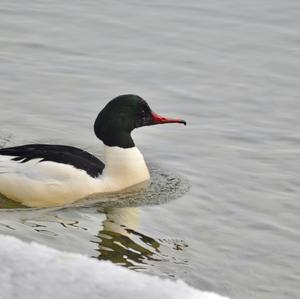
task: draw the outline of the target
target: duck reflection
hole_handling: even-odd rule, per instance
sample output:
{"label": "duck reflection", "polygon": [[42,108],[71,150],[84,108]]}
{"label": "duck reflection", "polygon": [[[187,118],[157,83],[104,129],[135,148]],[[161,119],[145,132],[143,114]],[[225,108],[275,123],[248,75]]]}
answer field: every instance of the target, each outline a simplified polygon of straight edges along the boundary
{"label": "duck reflection", "polygon": [[104,210],[106,218],[103,222],[103,227],[98,236],[100,240],[98,250],[100,256],[96,257],[100,260],[108,260],[120,265],[130,268],[143,268],[142,265],[147,263],[147,261],[161,261],[158,257],[160,244],[154,239],[138,232],[137,231],[139,224],[139,208],[109,208]]}

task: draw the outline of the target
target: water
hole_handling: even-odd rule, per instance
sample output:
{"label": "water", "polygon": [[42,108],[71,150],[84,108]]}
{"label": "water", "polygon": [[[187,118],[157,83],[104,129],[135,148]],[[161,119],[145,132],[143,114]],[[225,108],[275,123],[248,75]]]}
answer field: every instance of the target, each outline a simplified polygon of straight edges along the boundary
{"label": "water", "polygon": [[[0,121],[0,139],[2,147],[35,142],[70,144],[83,148],[101,157],[103,148],[91,131],[93,122],[99,111],[111,98],[124,93],[135,93],[145,98],[156,112],[170,116],[177,116],[187,120],[188,126],[170,125],[141,128],[134,133],[134,140],[150,165],[155,165],[152,171],[157,187],[148,201],[139,196],[132,206],[129,201],[136,195],[128,195],[123,206],[89,204],[63,209],[17,210],[11,209],[1,211],[0,233],[16,235],[26,240],[35,240],[54,247],[113,261],[135,270],[173,278],[181,278],[193,286],[237,298],[296,298],[300,296],[300,238],[299,234],[300,148],[300,103],[299,99],[300,55],[299,47],[300,1],[256,0],[249,2],[233,1],[174,1],[138,1],[71,1],[62,3],[58,1],[33,1],[25,5],[17,1],[1,1],[0,18]],[[176,192],[166,199],[162,186],[163,178],[173,178],[178,182]]]}

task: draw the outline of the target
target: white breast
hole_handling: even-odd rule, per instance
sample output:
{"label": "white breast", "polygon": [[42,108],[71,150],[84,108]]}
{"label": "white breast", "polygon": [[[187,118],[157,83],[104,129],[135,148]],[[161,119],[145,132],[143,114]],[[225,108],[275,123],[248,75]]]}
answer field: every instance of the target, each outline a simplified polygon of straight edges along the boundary
{"label": "white breast", "polygon": [[105,168],[103,174],[103,181],[105,185],[106,192],[110,192],[120,190],[147,180],[150,178],[149,172],[144,159],[142,155],[139,150],[135,147],[125,149],[118,147],[111,147],[105,146]]}
{"label": "white breast", "polygon": [[83,170],[78,169],[70,165],[48,161],[42,162],[38,159],[31,160],[24,163],[12,160],[14,157],[0,155],[0,192],[7,197],[28,206],[35,207],[46,207],[71,203],[95,193],[99,193],[119,191],[128,187],[145,181],[150,178],[149,172],[143,157],[139,150],[136,148],[123,149],[118,147],[109,147],[105,146],[105,168],[102,175],[96,178],[92,178]]}

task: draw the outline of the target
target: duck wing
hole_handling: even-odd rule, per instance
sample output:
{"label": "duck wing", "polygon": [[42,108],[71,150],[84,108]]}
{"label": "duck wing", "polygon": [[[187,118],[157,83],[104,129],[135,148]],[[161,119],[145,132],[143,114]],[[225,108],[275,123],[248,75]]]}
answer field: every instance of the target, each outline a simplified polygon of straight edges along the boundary
{"label": "duck wing", "polygon": [[74,166],[75,168],[83,170],[87,172],[90,176],[94,178],[102,174],[105,164],[100,160],[88,152],[78,148],[70,146],[60,145],[38,144],[31,144],[20,146],[0,149],[0,155],[11,156],[13,157],[12,160],[20,163],[24,163],[34,159],[40,159],[39,163],[50,161]]}

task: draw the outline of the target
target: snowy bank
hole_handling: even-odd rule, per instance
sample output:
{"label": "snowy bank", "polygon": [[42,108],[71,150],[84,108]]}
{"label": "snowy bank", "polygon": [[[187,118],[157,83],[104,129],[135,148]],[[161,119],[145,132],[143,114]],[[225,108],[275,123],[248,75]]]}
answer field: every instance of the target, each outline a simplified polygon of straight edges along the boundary
{"label": "snowy bank", "polygon": [[95,298],[116,299],[120,298],[124,299],[128,298],[132,299],[137,298],[149,299],[156,298],[166,299],[170,298],[199,299],[225,299],[217,294],[199,291],[189,286],[182,281],[175,282],[144,274],[135,272],[121,267],[108,262],[101,262],[81,255],[62,252],[55,250],[39,244],[33,243],[28,244],[13,237],[4,236],[0,235],[0,263],[1,267],[0,276],[0,299],[28,299],[37,298],[42,299]]}

